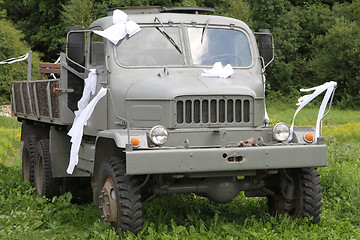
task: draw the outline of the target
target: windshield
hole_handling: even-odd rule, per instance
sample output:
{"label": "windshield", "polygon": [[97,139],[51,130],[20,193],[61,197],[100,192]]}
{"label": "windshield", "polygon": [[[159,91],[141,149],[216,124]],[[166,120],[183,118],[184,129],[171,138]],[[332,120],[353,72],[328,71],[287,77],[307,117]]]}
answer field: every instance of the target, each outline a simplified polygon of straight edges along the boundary
{"label": "windshield", "polygon": [[203,28],[188,27],[187,29],[189,38],[192,61],[194,65],[212,65],[216,62],[220,62],[224,65],[229,64],[233,66],[246,67],[251,65],[251,54],[248,40],[244,33],[236,30],[227,29]]}
{"label": "windshield", "polygon": [[124,39],[116,48],[117,58],[122,65],[131,66],[153,66],[176,65],[184,65],[184,58],[182,54],[182,46],[180,40],[180,35],[178,27],[166,27],[165,31],[171,39],[162,33],[163,28],[142,28],[140,32],[128,39]]}

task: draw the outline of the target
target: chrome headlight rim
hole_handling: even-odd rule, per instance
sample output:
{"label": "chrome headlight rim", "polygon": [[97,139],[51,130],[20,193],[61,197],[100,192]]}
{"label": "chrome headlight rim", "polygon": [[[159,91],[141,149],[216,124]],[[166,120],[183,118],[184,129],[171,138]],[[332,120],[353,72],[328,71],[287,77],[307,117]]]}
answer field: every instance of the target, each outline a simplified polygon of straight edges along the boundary
{"label": "chrome headlight rim", "polygon": [[274,126],[272,130],[273,134],[273,136],[277,141],[282,142],[286,140],[290,137],[290,128],[287,124],[283,122],[279,122]]}
{"label": "chrome headlight rim", "polygon": [[151,129],[149,133],[149,138],[154,145],[160,146],[166,143],[168,139],[168,132],[167,128],[161,125],[157,125],[152,128]]}

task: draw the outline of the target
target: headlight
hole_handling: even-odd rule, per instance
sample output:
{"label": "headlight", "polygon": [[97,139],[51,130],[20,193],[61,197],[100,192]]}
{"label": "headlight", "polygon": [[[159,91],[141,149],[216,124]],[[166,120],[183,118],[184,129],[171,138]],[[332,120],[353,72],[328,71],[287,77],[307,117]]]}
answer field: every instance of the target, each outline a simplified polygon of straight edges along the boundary
{"label": "headlight", "polygon": [[155,126],[150,130],[149,135],[150,140],[156,145],[161,145],[165,144],[168,139],[168,133],[167,129],[164,126],[158,125],[156,126]]}
{"label": "headlight", "polygon": [[273,128],[273,136],[276,140],[281,142],[284,141],[289,138],[290,134],[290,129],[288,125],[284,123],[280,122],[281,123],[277,123]]}

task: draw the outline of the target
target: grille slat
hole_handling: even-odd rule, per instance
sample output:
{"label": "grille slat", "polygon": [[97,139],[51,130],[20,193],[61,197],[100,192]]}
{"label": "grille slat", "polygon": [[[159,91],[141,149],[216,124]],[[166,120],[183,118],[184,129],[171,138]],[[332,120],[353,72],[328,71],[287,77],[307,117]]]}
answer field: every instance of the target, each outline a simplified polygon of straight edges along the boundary
{"label": "grille slat", "polygon": [[252,107],[252,101],[247,98],[233,98],[225,99],[221,97],[216,98],[208,99],[178,99],[175,104],[176,108],[176,123],[184,125],[197,124],[203,124],[210,123],[214,124],[218,123],[223,124],[241,124],[249,125],[252,121],[251,111]]}
{"label": "grille slat", "polygon": [[227,101],[227,120],[230,124],[231,123],[234,121],[234,109],[233,100],[231,99]]}
{"label": "grille slat", "polygon": [[208,123],[209,121],[209,104],[208,100],[203,100],[202,103],[202,122],[204,123]]}
{"label": "grille slat", "polygon": [[192,102],[189,100],[188,99],[185,103],[185,122],[187,123],[191,123],[192,121]]}

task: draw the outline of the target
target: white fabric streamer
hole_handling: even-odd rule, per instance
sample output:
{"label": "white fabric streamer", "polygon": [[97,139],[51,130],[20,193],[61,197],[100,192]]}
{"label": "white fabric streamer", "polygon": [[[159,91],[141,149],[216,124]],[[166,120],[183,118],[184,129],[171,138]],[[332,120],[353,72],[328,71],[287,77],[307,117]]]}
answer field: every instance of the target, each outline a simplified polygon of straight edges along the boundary
{"label": "white fabric streamer", "polygon": [[303,96],[298,99],[298,103],[295,105],[299,106],[294,115],[292,123],[290,129],[290,134],[289,138],[285,141],[283,141],[287,143],[291,141],[293,137],[293,131],[295,118],[299,111],[304,107],[311,101],[319,95],[326,90],[327,90],[324,97],[319,110],[316,125],[315,141],[319,137],[320,137],[322,129],[321,128],[321,122],[328,102],[333,92],[337,85],[337,83],[332,81],[319,86],[307,89],[300,89],[301,92],[307,92],[314,91],[313,93],[306,95]]}
{"label": "white fabric streamer", "polygon": [[29,54],[28,53],[19,57],[13,58],[8,59],[0,62],[0,66],[2,64],[14,64],[12,63],[23,61],[27,59]]}
{"label": "white fabric streamer", "polygon": [[113,16],[113,25],[105,30],[104,31],[100,31],[96,30],[93,32],[107,39],[113,43],[115,45],[122,39],[127,35],[132,36],[141,30],[139,26],[139,25],[132,21],[127,21],[128,17],[126,13],[118,9],[114,11]]}
{"label": "white fabric streamer", "polygon": [[[56,79],[56,77],[54,73],[52,73],[49,75],[53,77],[53,79]],[[55,64],[60,62],[60,55],[57,60],[54,62]]]}
{"label": "white fabric streamer", "polygon": [[224,68],[221,63],[222,62],[216,62],[213,66],[213,68],[208,70],[209,69],[203,69],[204,72],[201,75],[201,76],[206,77],[214,77],[227,78],[231,76],[234,72],[233,69],[230,64],[227,64]]}
{"label": "white fabric streamer", "polygon": [[[266,105],[264,102],[265,117],[265,121],[267,125],[268,124],[270,123],[270,120],[267,112]],[[264,95],[264,98],[265,96],[266,82],[266,78],[264,74],[262,74],[263,78]],[[265,98],[264,99],[265,102]]]}
{"label": "white fabric streamer", "polygon": [[75,111],[75,118],[74,123],[81,114],[82,112],[86,107],[89,104],[91,95],[94,95],[96,90],[97,77],[96,73],[96,69],[90,69],[90,72],[87,79],[83,80],[85,81],[85,84],[82,97],[81,98],[78,102],[77,104],[78,106],[78,111]]}
{"label": "white fabric streamer", "polygon": [[90,101],[91,95],[95,94],[97,78],[95,69],[91,69],[88,77],[85,81],[85,85],[83,94],[82,98],[78,101],[78,108],[79,110],[75,112],[75,117],[73,125],[68,134],[71,138],[71,142],[72,144],[70,154],[70,160],[69,165],[67,169],[67,174],[72,174],[76,165],[78,164],[78,153],[80,148],[81,140],[82,142],[83,130],[84,126],[86,126],[89,119],[95,107],[99,100],[105,96],[107,92],[107,88],[101,88],[97,95]]}

